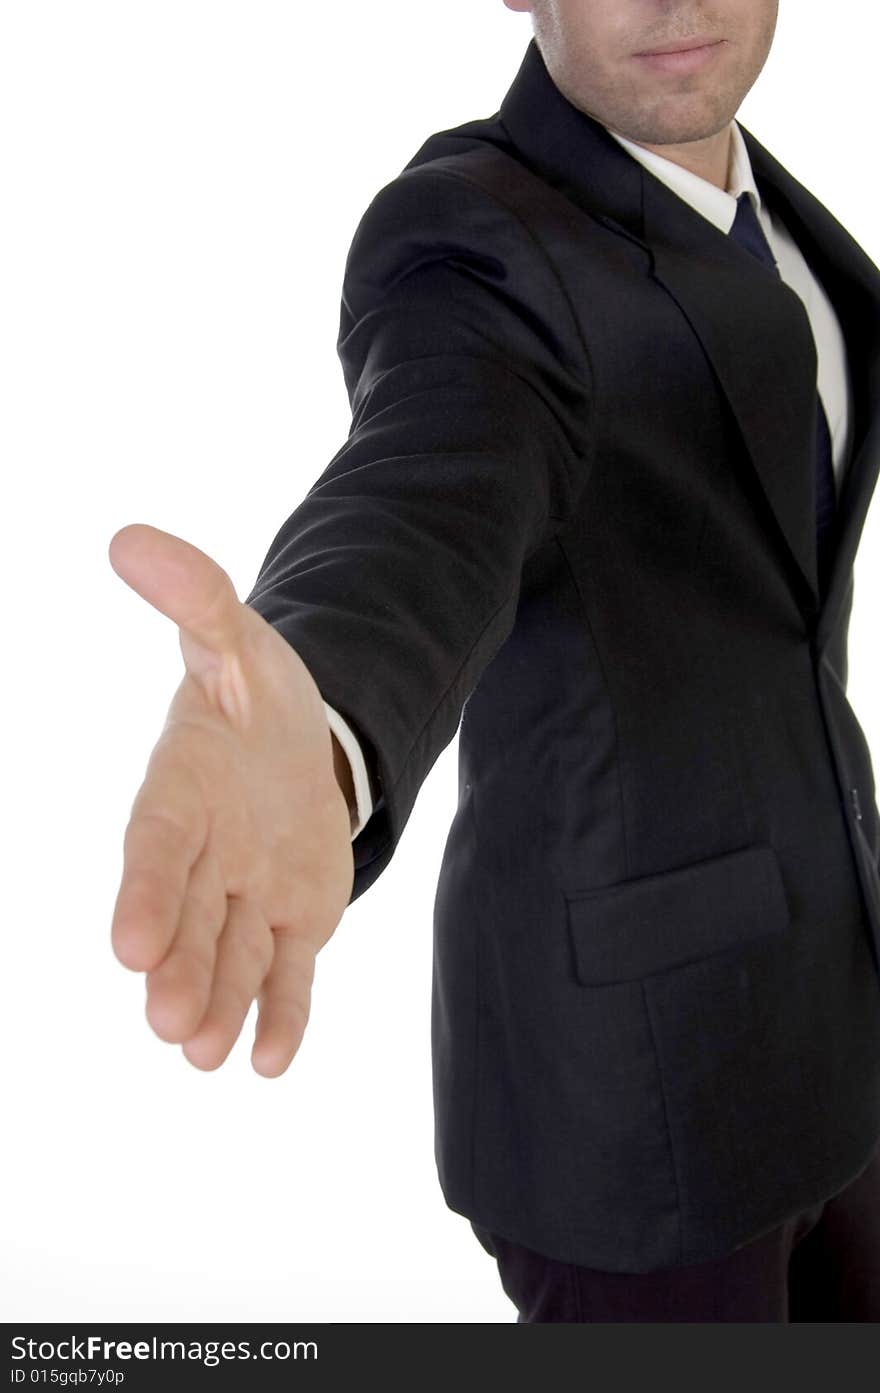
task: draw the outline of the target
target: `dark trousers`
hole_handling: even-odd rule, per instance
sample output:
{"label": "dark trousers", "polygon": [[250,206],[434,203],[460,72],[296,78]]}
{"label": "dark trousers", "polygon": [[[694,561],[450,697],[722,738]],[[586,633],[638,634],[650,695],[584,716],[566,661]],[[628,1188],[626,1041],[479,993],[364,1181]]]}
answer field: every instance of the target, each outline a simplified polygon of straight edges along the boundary
{"label": "dark trousers", "polygon": [[496,1259],[503,1288],[519,1311],[517,1322],[880,1322],[880,1147],[866,1168],[838,1194],[795,1216],[767,1234],[723,1258],[691,1266],[639,1274],[606,1272],[544,1257],[471,1221],[471,1226],[485,1249]]}

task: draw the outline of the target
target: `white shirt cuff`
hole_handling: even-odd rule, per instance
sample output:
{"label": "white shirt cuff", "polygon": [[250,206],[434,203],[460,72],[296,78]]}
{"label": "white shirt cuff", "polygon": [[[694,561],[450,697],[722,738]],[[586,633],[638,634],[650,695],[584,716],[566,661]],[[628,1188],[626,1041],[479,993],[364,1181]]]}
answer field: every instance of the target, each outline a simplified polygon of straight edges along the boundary
{"label": "white shirt cuff", "polygon": [[371,816],[373,806],[366,763],[359,743],[351,728],[340,714],[326,702],[323,703],[331,731],[335,734],[347,757],[351,768],[355,794],[356,806],[355,822],[351,835],[352,842]]}

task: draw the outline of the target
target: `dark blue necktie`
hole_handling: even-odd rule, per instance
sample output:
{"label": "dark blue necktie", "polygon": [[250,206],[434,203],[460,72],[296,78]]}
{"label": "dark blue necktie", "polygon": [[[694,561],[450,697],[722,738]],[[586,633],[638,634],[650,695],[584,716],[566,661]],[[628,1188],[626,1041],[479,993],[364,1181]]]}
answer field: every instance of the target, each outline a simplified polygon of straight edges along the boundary
{"label": "dark blue necktie", "polygon": [[[825,410],[817,391],[816,452],[816,510],[818,563],[820,586],[824,590],[831,558],[832,526],[836,503],[836,495],[832,456],[832,444]],[[760,260],[779,273],[779,269],[759,221],[749,193],[742,193],[737,200],[738,207],[730,235]]]}

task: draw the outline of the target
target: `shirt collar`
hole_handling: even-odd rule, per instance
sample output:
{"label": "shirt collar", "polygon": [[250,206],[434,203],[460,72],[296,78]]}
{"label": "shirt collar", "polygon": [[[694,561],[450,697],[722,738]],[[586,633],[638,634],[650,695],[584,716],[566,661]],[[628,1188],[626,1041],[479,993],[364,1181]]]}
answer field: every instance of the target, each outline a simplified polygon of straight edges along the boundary
{"label": "shirt collar", "polygon": [[726,191],[670,160],[609,130],[610,134],[638,161],[699,213],[726,234],[730,232],[737,212],[737,198],[744,192],[751,195],[755,210],[760,216],[762,209],[761,200],[743,137],[737,122],[731,120],[731,150]]}

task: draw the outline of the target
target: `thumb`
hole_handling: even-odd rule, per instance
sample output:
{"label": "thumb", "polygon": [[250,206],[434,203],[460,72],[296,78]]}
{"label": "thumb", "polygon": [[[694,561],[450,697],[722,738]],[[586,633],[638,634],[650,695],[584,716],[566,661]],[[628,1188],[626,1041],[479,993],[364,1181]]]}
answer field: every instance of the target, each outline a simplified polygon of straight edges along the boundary
{"label": "thumb", "polygon": [[131,524],[114,533],[107,551],[112,569],[136,592],[180,627],[181,648],[188,667],[201,668],[223,653],[237,648],[241,634],[241,606],[231,579],[225,570],[203,551],[181,538],[146,524]]}

